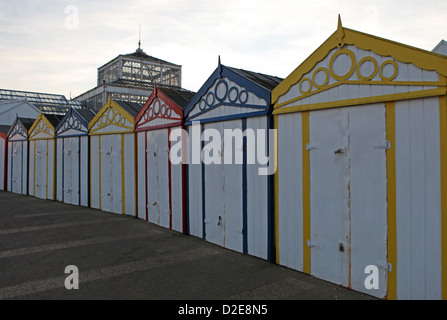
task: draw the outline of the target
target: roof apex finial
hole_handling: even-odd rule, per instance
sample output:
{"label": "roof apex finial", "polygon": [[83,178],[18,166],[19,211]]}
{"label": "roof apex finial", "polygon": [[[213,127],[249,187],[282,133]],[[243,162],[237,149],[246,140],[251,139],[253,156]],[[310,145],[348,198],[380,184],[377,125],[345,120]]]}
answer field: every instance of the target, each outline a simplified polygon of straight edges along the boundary
{"label": "roof apex finial", "polygon": [[344,36],[345,38],[344,30],[342,25],[340,13],[338,16],[338,25],[336,33],[337,45],[338,48],[340,48],[344,46],[345,44],[343,40]]}

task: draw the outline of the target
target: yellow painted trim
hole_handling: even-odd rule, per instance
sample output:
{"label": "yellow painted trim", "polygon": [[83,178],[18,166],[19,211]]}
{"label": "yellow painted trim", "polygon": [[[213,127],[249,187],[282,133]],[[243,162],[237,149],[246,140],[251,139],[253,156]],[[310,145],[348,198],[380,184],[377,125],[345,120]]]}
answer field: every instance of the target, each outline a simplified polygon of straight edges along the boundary
{"label": "yellow painted trim", "polygon": [[[115,102],[109,98],[109,99],[90,122],[88,127],[89,131],[89,135],[93,135],[97,131],[109,125],[111,123],[107,123],[97,128],[93,129],[94,126],[103,115],[109,108],[113,108],[117,113],[121,115],[132,124],[132,127],[128,127],[123,125],[113,124],[113,125],[127,129],[131,129],[130,133],[133,132],[134,117],[133,117],[126,111]],[[118,131],[120,132],[116,132],[96,133],[97,134],[104,134],[123,133],[123,131]]]}
{"label": "yellow painted trim", "polygon": [[135,196],[135,217],[138,217],[138,195],[137,176],[138,173],[137,170],[138,153],[137,148],[137,135],[138,134],[134,133],[134,145],[133,149],[134,159],[134,176],[135,188],[134,192]]}
{"label": "yellow painted trim", "polygon": [[130,129],[119,131],[103,132],[93,132],[88,135],[94,136],[97,135],[101,135],[116,134],[129,133],[133,133],[134,131],[133,127],[132,129]]}
{"label": "yellow painted trim", "polygon": [[121,134],[121,176],[122,182],[121,180],[122,194],[122,214],[125,214],[125,165],[124,144],[124,134]]}
{"label": "yellow painted trim", "polygon": [[307,245],[307,241],[311,239],[310,194],[310,154],[306,147],[310,140],[309,121],[309,112],[301,112],[302,120],[302,161],[303,179],[302,183],[303,193],[303,272],[311,275],[311,248]]}
{"label": "yellow painted trim", "polygon": [[[359,61],[357,66],[356,73],[359,79],[360,79],[364,81],[368,81],[375,77],[376,73],[377,75],[378,67],[378,63],[376,59],[370,56],[366,56]],[[367,61],[371,61],[372,62],[374,66],[374,70],[373,71],[370,75],[366,76],[363,76],[360,71],[360,69],[363,63]]]}
{"label": "yellow painted trim", "polygon": [[[329,73],[329,72],[326,68],[322,67],[321,67],[317,69],[316,69],[313,74],[312,77],[312,83],[315,87],[319,89],[323,89],[327,84],[328,83],[330,78]],[[326,78],[323,84],[317,84],[315,80],[316,75],[321,71],[324,72],[326,76]]]}
{"label": "yellow painted trim", "polygon": [[98,169],[99,177],[99,209],[102,210],[102,194],[101,177],[102,179],[101,172],[101,136],[98,136],[99,142],[98,140],[99,146],[99,151],[98,149],[99,155],[98,153],[99,165]]}
{"label": "yellow painted trim", "polygon": [[[392,60],[387,60],[382,63],[379,70],[379,74],[380,78],[384,81],[391,81],[397,76],[399,69],[399,68],[396,62]],[[385,77],[383,74],[383,68],[389,64],[393,65],[394,69],[394,73],[389,77]]]}
{"label": "yellow painted trim", "polygon": [[[56,200],[56,163],[56,140],[53,140],[53,196],[52,200]],[[79,146],[79,150],[81,148],[80,144]],[[79,169],[80,171],[80,168]],[[79,187],[80,189],[80,186]]]}
{"label": "yellow painted trim", "polygon": [[[447,190],[447,96],[439,96],[440,131],[440,135],[441,173],[441,244],[441,250],[442,254],[441,257],[442,264],[441,268],[442,276],[442,299],[447,301],[447,194],[446,196]],[[446,77],[440,77],[440,80],[446,81]]]}
{"label": "yellow painted trim", "polygon": [[280,108],[284,106],[311,96],[319,93],[333,88],[337,86],[345,84],[352,85],[384,85],[389,86],[387,85],[398,86],[430,86],[445,87],[445,83],[437,81],[386,81],[352,80],[342,80],[344,81],[339,81],[329,85],[321,88],[299,96],[291,99],[287,101],[275,105],[275,108]]}
{"label": "yellow painted trim", "polygon": [[396,168],[395,151],[396,147],[395,142],[395,102],[388,102],[386,105],[386,131],[387,140],[390,142],[391,148],[386,151],[387,179],[387,247],[388,263],[392,263],[392,271],[388,273],[388,299],[395,300],[397,297],[397,279],[396,275],[397,267],[397,248],[396,225]]}
{"label": "yellow painted trim", "polygon": [[426,97],[439,96],[447,94],[447,88],[441,88],[425,90],[401,93],[378,96],[359,98],[326,102],[310,104],[285,107],[278,109],[274,110],[272,114],[279,114],[303,111],[323,109],[352,106],[366,104],[370,104],[380,102],[394,101],[403,100]]}
{"label": "yellow painted trim", "polygon": [[49,173],[48,175],[49,162],[49,140],[46,140],[46,199],[48,199],[48,179]]}
{"label": "yellow painted trim", "polygon": [[[344,48],[346,49],[341,49],[335,52],[331,58],[329,64],[329,71],[332,77],[335,79],[340,81],[348,79],[355,71],[357,66],[357,63],[355,55],[351,50]],[[333,64],[336,58],[341,54],[345,54],[348,55],[351,60],[351,67],[349,71],[345,74],[340,76],[341,75],[336,74],[334,70],[333,69]]]}
{"label": "yellow painted trim", "polygon": [[33,195],[36,196],[35,192],[36,182],[35,184],[36,172],[36,145],[37,141],[35,139],[34,141],[34,148],[33,152],[34,156],[33,167],[34,167],[33,172]]}
{"label": "yellow painted trim", "polygon": [[272,91],[272,104],[276,104],[279,98],[287,92],[291,87],[299,82],[303,76],[312,70],[318,62],[322,61],[329,53],[333,49],[347,45],[354,45],[359,48],[365,50],[370,50],[382,56],[390,56],[399,61],[406,63],[411,63],[420,68],[426,70],[433,70],[443,75],[447,75],[447,57],[442,55],[403,44],[342,27],[340,23],[338,29],[300,65]]}
{"label": "yellow painted trim", "polygon": [[[280,263],[279,254],[280,249],[279,246],[279,171],[280,169],[278,165],[275,174],[275,229],[276,259],[275,257],[277,265],[278,264]],[[279,149],[279,141],[278,120],[278,116],[274,116],[274,128],[277,132],[275,142],[275,150],[278,155]]]}
{"label": "yellow painted trim", "polygon": [[[40,113],[37,119],[36,119],[31,127],[28,131],[29,140],[42,140],[53,139],[54,137],[54,132],[55,130],[53,126],[44,115],[45,114]],[[42,132],[43,131],[36,131],[35,133],[36,128],[40,121],[43,121],[45,124],[51,131],[51,133],[46,133],[51,135],[50,137],[40,138],[35,138],[36,135]]]}

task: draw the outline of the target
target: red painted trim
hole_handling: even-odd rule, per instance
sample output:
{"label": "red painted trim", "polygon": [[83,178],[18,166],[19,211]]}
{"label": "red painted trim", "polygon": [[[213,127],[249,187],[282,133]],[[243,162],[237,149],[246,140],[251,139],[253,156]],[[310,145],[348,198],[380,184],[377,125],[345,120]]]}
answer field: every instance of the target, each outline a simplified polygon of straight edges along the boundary
{"label": "red painted trim", "polygon": [[134,143],[135,149],[134,148],[135,164],[135,174],[136,178],[135,187],[135,214],[137,218],[139,216],[138,207],[138,184],[139,180],[138,169],[138,136],[135,132],[134,134],[134,139],[135,139]]}
{"label": "red painted trim", "polygon": [[169,149],[168,156],[168,172],[169,192],[169,205],[170,215],[169,224],[169,228],[172,229],[172,187],[171,168],[171,164],[169,155],[170,155],[171,146],[171,142],[169,138],[170,134],[170,128],[168,128],[168,151]]}
{"label": "red painted trim", "polygon": [[[182,182],[182,219],[183,229],[182,227],[183,234],[187,234],[187,202],[186,183],[186,179],[187,167],[185,153],[187,149],[186,148],[188,142],[186,138],[186,137],[183,136],[183,130],[182,133],[182,179],[181,184]],[[183,123],[182,125],[182,129],[184,130],[186,129]]]}
{"label": "red painted trim", "polygon": [[7,183],[8,165],[8,146],[9,142],[6,138],[6,136],[2,134],[2,139],[4,136],[5,143],[4,168],[3,190],[7,190]]}
{"label": "red painted trim", "polygon": [[[154,100],[158,98],[161,100],[169,107],[183,120],[183,109],[180,107],[168,97],[159,89],[156,86],[154,90],[140,111],[135,118],[134,124],[136,131],[143,123],[139,124],[139,122],[143,116],[147,111]],[[169,124],[162,127],[156,126],[162,128],[169,126],[173,126],[173,124]],[[152,130],[150,129],[144,128],[139,130]],[[167,117],[155,117],[152,119],[159,118],[165,118]]]}
{"label": "red painted trim", "polygon": [[145,137],[144,151],[145,153],[145,188],[144,186],[145,194],[145,205],[146,217],[146,221],[148,221],[148,173],[147,154],[148,154],[147,149],[148,148],[147,141],[147,132],[144,133]]}
{"label": "red painted trim", "polygon": [[179,126],[184,122],[181,120],[167,124],[164,124],[155,126],[147,127],[140,127],[135,129],[135,132],[139,132],[156,130],[160,129],[169,128],[176,126]]}

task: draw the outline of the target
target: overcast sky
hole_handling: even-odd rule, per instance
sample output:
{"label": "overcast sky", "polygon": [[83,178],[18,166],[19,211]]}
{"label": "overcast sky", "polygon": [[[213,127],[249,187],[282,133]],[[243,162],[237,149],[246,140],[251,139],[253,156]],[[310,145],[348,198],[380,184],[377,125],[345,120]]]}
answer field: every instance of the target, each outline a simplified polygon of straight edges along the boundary
{"label": "overcast sky", "polygon": [[324,41],[336,30],[338,13],[342,18],[343,26],[431,51],[443,39],[447,39],[447,0],[377,0],[373,1],[297,0],[125,0],[0,0],[0,88],[63,94],[68,98],[76,96],[96,86],[98,68],[118,55],[134,52],[138,45],[140,23],[142,49],[150,55],[182,66],[182,86],[196,92],[216,68],[219,54],[224,65],[235,67],[282,77],[286,77]]}

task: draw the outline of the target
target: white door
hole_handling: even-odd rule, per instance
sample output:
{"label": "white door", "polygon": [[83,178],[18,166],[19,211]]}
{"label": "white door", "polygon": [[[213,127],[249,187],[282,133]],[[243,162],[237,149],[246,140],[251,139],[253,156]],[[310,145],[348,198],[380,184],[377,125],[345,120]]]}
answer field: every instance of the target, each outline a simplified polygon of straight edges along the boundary
{"label": "white door", "polygon": [[[205,171],[205,223],[206,239],[211,242],[239,252],[243,252],[243,211],[242,196],[243,192],[242,179],[242,165],[233,162],[225,164],[225,152],[229,152],[230,146],[225,146],[224,139],[225,129],[232,130],[241,128],[242,124],[241,120],[233,120],[205,125],[205,130],[212,128],[219,132],[221,139],[219,149],[210,150],[213,144],[207,147],[208,143],[205,143],[204,152],[211,155],[215,152],[220,155],[221,163],[204,165]],[[235,148],[233,143],[231,153],[235,155]]]}
{"label": "white door", "polygon": [[64,202],[71,204],[72,202],[72,142],[71,138],[64,138],[63,141],[63,146],[64,150],[63,155],[63,186]]}
{"label": "white door", "polygon": [[158,225],[168,228],[170,227],[171,216],[169,198],[169,170],[168,172],[169,159],[168,140],[167,129],[148,131],[148,141],[147,150],[148,154],[147,159],[147,169],[148,179],[147,183],[148,201],[148,217],[149,221]]}
{"label": "white door", "polygon": [[310,129],[310,145],[315,147],[310,153],[311,208],[311,240],[309,244],[311,248],[311,273],[317,277],[348,287],[349,262],[348,258],[349,230],[349,204],[348,183],[349,177],[348,140],[348,122],[346,109],[338,108],[327,110],[311,112],[309,117]]}
{"label": "white door", "polygon": [[79,137],[70,137],[71,143],[70,149],[71,151],[71,164],[70,168],[71,168],[70,172],[71,176],[71,204],[75,205],[79,205],[80,191],[79,185],[80,175],[81,174],[79,169],[80,163],[80,141]]}
{"label": "white door", "polygon": [[11,182],[11,191],[15,193],[22,193],[22,186],[23,180],[22,169],[23,153],[23,149],[22,142],[16,142],[12,144],[13,148],[12,153],[12,162],[11,169],[12,167]]}
{"label": "white door", "polygon": [[[311,275],[379,297],[386,296],[386,250],[386,151],[385,106],[379,104],[370,106],[342,108],[310,112],[310,142],[308,146],[310,153],[311,199],[311,239],[308,245],[311,247]],[[370,265],[379,267],[379,289],[371,291],[364,286],[367,275],[364,270]]]}
{"label": "white door", "polygon": [[112,208],[111,212],[122,214],[120,213],[124,213],[123,207],[123,203],[124,195],[122,194],[124,181],[122,179],[122,158],[124,157],[123,153],[121,149],[121,140],[123,137],[119,134],[115,134],[110,136],[111,146],[111,167],[112,171],[110,176],[112,180],[111,182]]}
{"label": "white door", "polygon": [[100,159],[101,173],[100,180],[100,190],[101,210],[109,212],[113,211],[112,210],[112,190],[113,186],[112,171],[112,152],[110,140],[110,135],[103,135],[100,137],[101,141],[101,155]]}

